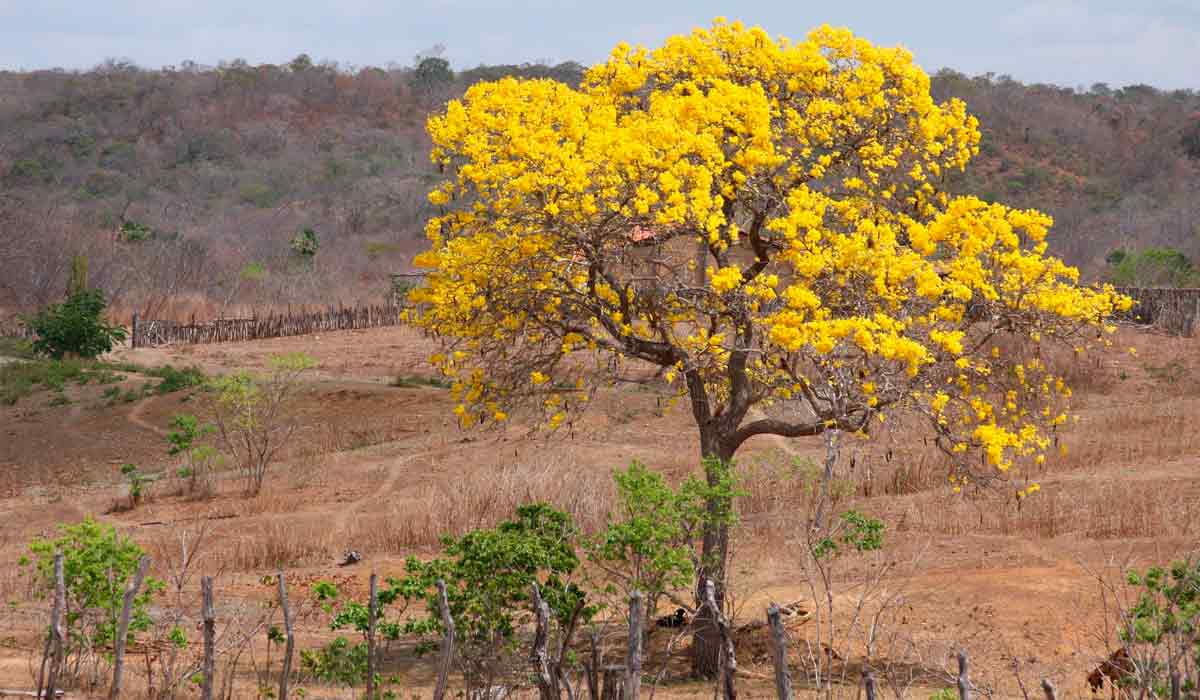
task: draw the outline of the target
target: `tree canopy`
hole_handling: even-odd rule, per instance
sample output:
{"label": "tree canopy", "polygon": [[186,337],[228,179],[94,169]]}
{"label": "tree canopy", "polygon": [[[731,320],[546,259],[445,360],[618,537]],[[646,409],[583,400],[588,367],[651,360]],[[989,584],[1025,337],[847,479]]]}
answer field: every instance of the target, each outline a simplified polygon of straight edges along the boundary
{"label": "tree canopy", "polygon": [[[821,27],[799,42],[719,19],[710,28],[671,38],[655,50],[619,45],[607,61],[591,68],[578,90],[553,81],[505,79],[476,85],[428,122],[434,158],[450,175],[429,194],[442,211],[426,228],[432,247],[415,261],[428,270],[427,284],[411,297],[425,308],[415,322],[443,339],[447,349],[432,360],[456,381],[457,412],[464,425],[505,420],[514,404],[538,407],[553,428],[585,405],[591,390],[628,361],[655,364],[691,403],[704,454],[728,458],[753,435],[812,436],[830,428],[863,431],[888,408],[915,410],[928,416],[939,445],[966,469],[968,451],[982,450],[991,466],[1005,469],[1018,457],[1035,457],[1048,446],[1047,428],[1065,419],[1055,404],[1070,392],[1039,356],[1044,343],[1061,340],[1075,346],[1101,335],[1107,316],[1130,302],[1107,289],[1081,288],[1076,270],[1045,253],[1050,217],[970,197],[950,197],[940,187],[949,171],[964,169],[978,150],[979,126],[961,101],[933,102],[929,77],[903,48],[879,48],[843,29]],[[1001,336],[1022,338],[1000,353]]]}

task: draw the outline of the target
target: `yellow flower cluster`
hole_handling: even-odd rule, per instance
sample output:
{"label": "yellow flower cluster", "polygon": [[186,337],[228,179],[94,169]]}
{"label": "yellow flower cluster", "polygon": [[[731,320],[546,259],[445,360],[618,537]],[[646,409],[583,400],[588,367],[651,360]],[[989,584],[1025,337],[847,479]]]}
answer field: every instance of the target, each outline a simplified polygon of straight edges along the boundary
{"label": "yellow flower cluster", "polygon": [[[934,102],[928,77],[904,49],[877,47],[846,30],[820,26],[800,42],[720,19],[652,50],[620,45],[575,88],[551,81],[506,79],[478,84],[427,123],[435,159],[449,174],[428,196],[443,212],[427,224],[430,248],[413,261],[428,271],[427,283],[413,292],[414,322],[448,345],[433,361],[450,378],[462,423],[506,420],[506,409],[522,401],[541,410],[551,428],[563,424],[604,374],[630,358],[658,364],[676,392],[703,390],[714,404],[743,391],[757,401],[827,401],[857,416],[878,415],[888,405],[924,411],[951,455],[978,451],[994,469],[1008,469],[1017,458],[1044,459],[1048,431],[1063,420],[1069,388],[1037,359],[1045,342],[1082,344],[1105,329],[1108,316],[1132,303],[1109,288],[1080,288],[1077,271],[1046,253],[1050,217],[939,191],[943,174],[964,168],[979,148],[979,126],[960,101]],[[1000,331],[1019,340],[1002,353],[991,339]]]}

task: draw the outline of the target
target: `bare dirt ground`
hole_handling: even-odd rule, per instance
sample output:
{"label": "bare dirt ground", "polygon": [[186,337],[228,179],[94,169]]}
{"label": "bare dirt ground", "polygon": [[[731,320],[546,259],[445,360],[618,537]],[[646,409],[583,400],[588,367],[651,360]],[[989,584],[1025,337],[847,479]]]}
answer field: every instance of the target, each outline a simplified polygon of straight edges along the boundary
{"label": "bare dirt ground", "polygon": [[[635,384],[603,392],[583,420],[551,436],[528,435],[523,429],[467,433],[455,427],[448,391],[434,386],[388,386],[394,377],[430,377],[428,341],[405,329],[380,329],[236,344],[122,350],[117,356],[146,365],[197,365],[209,373],[264,367],[269,355],[303,350],[321,362],[307,387],[293,444],[257,499],[238,496],[236,479],[223,479],[218,498],[191,502],[159,491],[134,511],[112,512],[121,495],[119,465],[130,461],[151,472],[171,468],[163,437],[171,415],[197,410],[185,391],[118,404],[103,400],[100,387],[71,387],[69,405],[52,406],[40,395],[0,409],[0,600],[13,603],[0,614],[0,688],[31,687],[30,660],[37,652],[45,604],[31,598],[15,564],[30,539],[88,515],[111,522],[149,549],[176,547],[179,533],[206,521],[212,530],[204,573],[218,575],[218,599],[254,602],[271,598],[261,578],[282,567],[303,597],[302,582],[342,575],[352,589],[365,592],[368,573],[400,574],[404,557],[434,553],[438,535],[496,522],[520,502],[543,498],[569,510],[585,528],[600,524],[612,492],[610,472],[635,458],[678,479],[696,469],[698,443],[688,415],[680,408],[664,410],[659,392]],[[1051,677],[1068,698],[1086,696],[1084,677],[1113,639],[1105,640],[1095,572],[1114,562],[1165,562],[1200,543],[1200,438],[1193,426],[1200,414],[1200,341],[1121,331],[1115,349],[1077,369],[1079,421],[1060,436],[1068,454],[1050,461],[1036,477],[1043,491],[1019,505],[1010,488],[971,498],[952,494],[920,439],[902,425],[844,451],[839,471],[864,486],[850,499],[856,508],[885,517],[889,525],[888,556],[898,567],[889,589],[904,596],[889,632],[911,641],[912,660],[930,668],[943,667],[954,649],[969,648],[977,680],[1005,698],[1018,695],[1011,670],[1016,659],[1028,684]],[[796,489],[789,460],[823,454],[820,441],[758,438],[738,456],[748,487],[731,585],[742,623],[760,617],[766,603],[811,598],[797,571]],[[769,665],[751,643],[742,664],[745,697],[772,697]],[[416,687],[429,682],[428,662],[396,657],[396,668]],[[666,697],[700,697],[712,689],[672,680],[657,692]],[[303,626],[299,648],[311,648],[329,637],[322,619]],[[344,570],[335,564],[344,548],[363,552],[364,563]],[[340,697],[335,690],[317,688],[314,697]],[[255,696],[248,670],[244,696]],[[931,692],[944,683],[926,680]]]}

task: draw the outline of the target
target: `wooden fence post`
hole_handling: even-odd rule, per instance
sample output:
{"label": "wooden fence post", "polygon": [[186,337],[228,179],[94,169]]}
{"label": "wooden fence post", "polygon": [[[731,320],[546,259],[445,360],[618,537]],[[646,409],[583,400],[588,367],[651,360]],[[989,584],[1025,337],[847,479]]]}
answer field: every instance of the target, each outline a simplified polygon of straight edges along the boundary
{"label": "wooden fence post", "polygon": [[644,595],[639,591],[634,590],[630,595],[629,616],[629,623],[624,700],[636,700],[640,694],[641,671],[642,665],[642,648],[643,626],[645,620],[644,603]]}
{"label": "wooden fence post", "polygon": [[279,600],[283,616],[286,637],[285,648],[285,653],[282,664],[278,696],[279,700],[287,700],[288,694],[288,684],[294,648],[293,626],[288,603],[286,583],[284,574],[282,570],[277,573],[278,583]]}
{"label": "wooden fence post", "polygon": [[549,606],[542,597],[538,586],[536,582],[531,585],[532,591],[532,599],[536,622],[534,642],[532,646],[530,658],[536,674],[540,700],[559,700],[554,674],[551,672],[547,647],[549,639]]}
{"label": "wooden fence post", "polygon": [[367,700],[376,700],[375,677],[375,639],[377,608],[377,574],[373,571],[370,576],[369,583],[368,625],[367,638],[368,651],[367,664]]}
{"label": "wooden fence post", "polygon": [[713,620],[718,627],[722,641],[720,681],[722,686],[724,700],[736,700],[736,684],[737,662],[727,619],[715,601],[715,586],[712,580],[706,580],[704,604],[712,611]]}
{"label": "wooden fence post", "polygon": [[63,647],[65,636],[62,619],[65,607],[64,555],[59,551],[55,556],[54,565],[55,593],[51,610],[51,618],[37,684],[37,697],[55,697],[63,656]]}
{"label": "wooden fence post", "polygon": [[957,687],[960,700],[971,700],[968,661],[967,653],[965,649],[960,649],[957,655],[958,667]]}
{"label": "wooden fence post", "polygon": [[138,322],[139,318],[136,311],[132,314],[130,339],[131,343],[131,348],[138,348]]}
{"label": "wooden fence post", "polygon": [[[787,660],[787,641],[786,632],[782,623],[779,606],[772,602],[767,609],[767,616],[773,647],[777,699],[782,700],[792,700],[794,696]],[[872,687],[867,700],[873,700],[873,678]]]}
{"label": "wooden fence post", "polygon": [[114,660],[112,682],[109,695],[109,700],[118,700],[121,694],[124,660],[127,643],[128,631],[134,600],[142,584],[150,563],[150,557],[142,556],[139,561],[137,569],[132,580],[127,583],[124,593],[123,603],[114,641]]}
{"label": "wooden fence post", "polygon": [[1045,695],[1045,700],[1057,700],[1056,689],[1052,682],[1047,679],[1042,679],[1041,683],[1041,687]]}
{"label": "wooden fence post", "polygon": [[873,672],[869,665],[864,665],[863,670],[863,678],[866,700],[876,700],[877,697],[875,680]]}
{"label": "wooden fence post", "polygon": [[433,700],[443,700],[446,690],[454,651],[455,635],[455,626],[449,608],[446,585],[440,578],[436,583],[439,594],[439,600],[443,631],[443,638],[441,646],[437,680],[433,693]]}
{"label": "wooden fence post", "polygon": [[201,580],[202,601],[203,645],[203,663],[201,693],[201,700],[212,700],[213,690],[215,682],[215,618],[213,602],[213,582],[211,576],[203,576]]}
{"label": "wooden fence post", "polygon": [[601,700],[623,700],[624,696],[625,682],[625,668],[621,666],[608,666],[603,669],[602,683]]}

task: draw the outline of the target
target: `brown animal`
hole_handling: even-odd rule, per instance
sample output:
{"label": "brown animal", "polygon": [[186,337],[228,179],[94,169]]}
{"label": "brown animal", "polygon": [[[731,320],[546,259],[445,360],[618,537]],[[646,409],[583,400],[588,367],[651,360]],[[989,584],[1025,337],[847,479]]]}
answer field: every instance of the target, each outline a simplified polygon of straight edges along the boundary
{"label": "brown animal", "polygon": [[1086,678],[1093,694],[1099,692],[1104,687],[1105,677],[1109,679],[1111,697],[1115,700],[1117,687],[1120,682],[1133,676],[1135,672],[1135,667],[1127,647],[1121,647],[1110,654],[1108,658],[1093,670]]}

